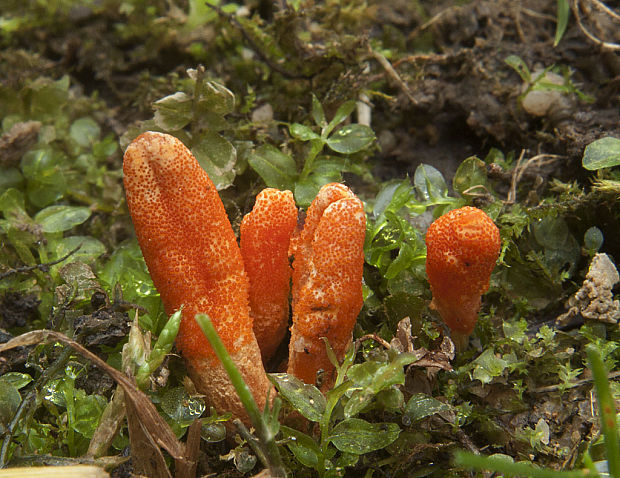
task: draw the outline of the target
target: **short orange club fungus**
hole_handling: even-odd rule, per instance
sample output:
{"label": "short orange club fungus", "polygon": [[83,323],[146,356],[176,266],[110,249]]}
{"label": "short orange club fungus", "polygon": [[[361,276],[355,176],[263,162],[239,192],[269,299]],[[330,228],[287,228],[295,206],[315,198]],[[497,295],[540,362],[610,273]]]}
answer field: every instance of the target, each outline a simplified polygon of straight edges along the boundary
{"label": "short orange club fungus", "polygon": [[260,351],[253,332],[248,303],[248,280],[235,236],[216,188],[189,150],[174,136],[155,132],[146,132],[135,139],[126,150],[124,157],[124,179],[127,201],[141,249],[155,286],[158,290],[167,313],[171,314],[183,306],[183,317],[177,341],[196,387],[218,411],[229,411],[248,422],[247,415],[227,375],[194,318],[197,313],[208,314],[228,351],[235,362],[260,407],[264,405],[270,385],[263,368]]}
{"label": "short orange club fungus", "polygon": [[498,228],[484,211],[470,206],[450,211],[433,222],[427,231],[426,238],[427,251],[426,270],[433,296],[432,307],[436,308],[445,322],[452,331],[466,336],[472,333],[476,323],[481,303],[481,295],[488,290],[490,278],[500,252],[500,236]]}
{"label": "short orange club fungus", "polygon": [[240,227],[240,246],[245,268],[250,284],[249,295],[250,311],[253,321],[253,330],[260,347],[264,364],[272,357],[287,332],[289,316],[289,299],[291,272],[288,256],[290,238],[297,224],[297,211],[292,192],[268,188],[258,194],[253,210],[244,217]]}
{"label": "short orange club fungus", "polygon": [[364,257],[363,252],[366,220],[362,202],[344,185],[332,183],[323,186],[309,208],[302,231],[291,240],[291,252],[294,256],[293,269],[293,322],[289,347],[289,359],[288,372],[308,383],[315,383],[319,369],[324,372],[323,389],[333,382],[333,366],[328,359],[325,342],[321,339],[326,337],[340,362],[352,339],[352,331],[363,303],[362,290],[362,281]]}

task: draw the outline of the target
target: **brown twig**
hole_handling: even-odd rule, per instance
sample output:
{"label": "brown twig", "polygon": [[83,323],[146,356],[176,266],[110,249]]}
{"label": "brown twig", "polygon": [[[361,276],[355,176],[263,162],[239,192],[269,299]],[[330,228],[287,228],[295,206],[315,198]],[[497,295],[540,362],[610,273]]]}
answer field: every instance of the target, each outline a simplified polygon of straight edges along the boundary
{"label": "brown twig", "polygon": [[10,269],[0,274],[0,280],[14,274],[25,273],[30,272],[35,270],[39,270],[43,272],[48,272],[50,267],[64,261],[72,255],[76,253],[82,246],[80,243],[78,246],[64,256],[54,261],[38,264],[31,266],[24,266],[13,269]]}
{"label": "brown twig", "polygon": [[413,105],[418,105],[418,101],[416,100],[406,82],[402,79],[398,73],[393,67],[387,58],[380,53],[373,50],[370,51],[373,56],[384,69],[390,78],[392,78],[398,85]]}

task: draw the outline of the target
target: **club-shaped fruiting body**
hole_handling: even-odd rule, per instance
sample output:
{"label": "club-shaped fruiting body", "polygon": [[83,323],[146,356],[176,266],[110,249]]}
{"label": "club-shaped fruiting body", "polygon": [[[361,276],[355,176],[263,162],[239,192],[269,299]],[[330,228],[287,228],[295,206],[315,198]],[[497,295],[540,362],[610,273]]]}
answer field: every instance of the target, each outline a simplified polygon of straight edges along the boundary
{"label": "club-shaped fruiting body", "polygon": [[288,301],[291,272],[288,255],[294,255],[292,277],[293,317],[288,372],[313,384],[320,369],[331,375],[334,366],[328,360],[323,338],[327,338],[340,361],[351,341],[353,326],[362,305],[362,279],[365,218],[362,202],[345,186],[334,183],[323,186],[310,207],[303,228],[297,230],[297,212],[291,192],[267,189],[258,196],[253,210],[242,220],[240,249],[220,198],[213,184],[189,150],[174,136],[148,131],[135,139],[126,150],[124,158],[124,180],[128,205],[146,264],[168,315],[183,307],[183,320],[176,340],[196,387],[219,412],[228,411],[247,422],[247,416],[227,375],[194,319],[197,312],[208,315],[259,406],[263,407],[270,387],[261,358],[268,359],[282,339],[288,322]]}
{"label": "club-shaped fruiting body", "polygon": [[491,275],[500,252],[500,235],[497,227],[489,216],[483,211],[474,207],[467,206],[449,212],[435,220],[428,229],[426,236],[427,253],[426,270],[433,297],[432,306],[438,310],[442,318],[451,330],[464,335],[470,335],[476,324],[481,303],[481,295],[488,290]]}

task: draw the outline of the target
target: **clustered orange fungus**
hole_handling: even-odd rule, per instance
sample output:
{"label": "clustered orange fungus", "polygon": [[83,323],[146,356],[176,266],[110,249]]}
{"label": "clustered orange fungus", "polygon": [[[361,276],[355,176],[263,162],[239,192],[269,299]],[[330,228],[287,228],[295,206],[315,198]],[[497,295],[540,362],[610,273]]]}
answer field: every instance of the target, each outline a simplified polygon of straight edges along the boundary
{"label": "clustered orange fungus", "polygon": [[428,229],[426,236],[427,253],[426,270],[433,297],[431,306],[438,310],[442,318],[452,331],[464,335],[471,334],[475,326],[481,304],[481,295],[488,290],[491,275],[500,252],[500,235],[497,227],[489,216],[482,210],[468,206],[451,211],[435,220]]}
{"label": "clustered orange fungus", "polygon": [[[124,155],[124,181],[128,205],[141,249],[155,286],[158,290],[167,313],[171,314],[183,305],[183,316],[177,342],[196,387],[218,411],[229,411],[247,422],[247,416],[224,370],[194,319],[196,313],[208,314],[261,409],[266,400],[269,383],[262,363],[272,357],[288,328],[290,283],[292,278],[293,315],[288,372],[309,383],[314,383],[318,370],[324,370],[329,382],[333,372],[322,337],[326,337],[340,361],[352,339],[352,330],[362,305],[362,278],[365,217],[362,202],[345,186],[333,183],[322,187],[310,207],[303,228],[297,227],[297,212],[291,192],[268,188],[258,195],[254,208],[241,222],[239,247],[220,198],[213,184],[189,150],[174,136],[148,131],[131,142]],[[294,256],[292,271],[289,262],[290,254]]]}

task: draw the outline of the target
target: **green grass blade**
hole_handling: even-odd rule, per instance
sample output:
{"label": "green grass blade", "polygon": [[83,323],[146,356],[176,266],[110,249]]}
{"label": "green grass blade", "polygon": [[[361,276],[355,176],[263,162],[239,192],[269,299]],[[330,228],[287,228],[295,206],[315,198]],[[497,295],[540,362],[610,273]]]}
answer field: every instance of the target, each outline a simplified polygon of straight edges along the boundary
{"label": "green grass blade", "polygon": [[265,457],[264,465],[270,470],[272,478],[286,477],[286,473],[275,440],[268,423],[266,422],[255,401],[249,388],[243,379],[238,369],[226,349],[210,319],[206,314],[196,314],[195,319],[201,328],[227,373],[243,405],[247,412],[259,438],[262,454],[258,454]]}
{"label": "green grass blade", "polygon": [[616,412],[614,400],[610,390],[609,383],[607,377],[607,372],[599,351],[594,345],[590,344],[586,349],[589,363],[594,377],[594,382],[596,390],[602,431],[604,436],[609,472],[612,478],[620,478],[620,450],[618,436],[618,430],[616,418]]}

